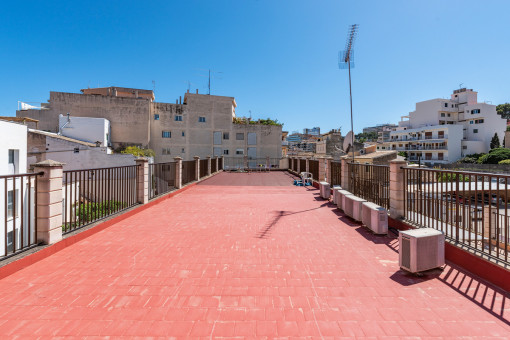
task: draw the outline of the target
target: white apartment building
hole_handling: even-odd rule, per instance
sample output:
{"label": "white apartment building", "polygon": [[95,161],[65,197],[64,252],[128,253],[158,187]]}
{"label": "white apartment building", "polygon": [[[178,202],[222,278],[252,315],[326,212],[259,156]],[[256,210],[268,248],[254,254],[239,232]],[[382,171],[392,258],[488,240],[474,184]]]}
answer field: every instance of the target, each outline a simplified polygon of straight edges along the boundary
{"label": "white apartment building", "polygon": [[[13,177],[12,175],[22,174],[26,173],[27,165],[27,126],[20,124],[3,121],[0,120],[0,176],[3,176],[0,181],[0,223],[2,226],[0,229],[0,256],[5,255],[5,250],[12,251],[15,239],[16,245],[16,249],[20,247],[21,242],[28,243],[28,238],[35,238],[35,233],[30,235],[28,226],[35,222],[35,217],[34,205],[29,205],[28,202],[34,202],[35,198],[35,184],[26,177]],[[16,235],[14,235],[14,224],[16,227]],[[23,234],[23,240],[20,239]]]}
{"label": "white apartment building", "polygon": [[104,118],[82,117],[74,117],[68,113],[66,116],[59,114],[59,134],[68,137],[86,142],[97,144],[102,147],[107,147],[111,145],[109,138],[111,134],[111,128],[110,121]]}
{"label": "white apartment building", "polygon": [[395,131],[391,131],[379,149],[388,150],[404,151],[408,153],[408,160],[413,161],[421,160],[425,164],[449,163],[454,162],[467,155],[475,153],[484,153],[490,151],[490,141],[496,132],[500,140],[503,140],[506,124],[506,120],[496,113],[496,106],[477,102],[477,92],[470,89],[462,88],[453,92],[450,99],[434,99],[416,103],[416,110],[403,117]]}

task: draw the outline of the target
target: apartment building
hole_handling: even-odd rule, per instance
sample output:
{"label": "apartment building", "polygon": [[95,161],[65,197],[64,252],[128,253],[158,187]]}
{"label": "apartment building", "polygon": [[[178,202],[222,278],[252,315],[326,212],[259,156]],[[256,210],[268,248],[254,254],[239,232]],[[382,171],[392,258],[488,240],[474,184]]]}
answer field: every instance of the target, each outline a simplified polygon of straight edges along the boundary
{"label": "apartment building", "polygon": [[408,159],[412,161],[421,161],[426,164],[447,163],[454,162],[468,154],[489,152],[490,148],[490,141],[496,132],[502,141],[506,127],[506,120],[496,113],[496,106],[486,103],[478,103],[477,98],[477,92],[470,89],[462,88],[453,92],[450,99],[434,99],[416,103],[416,110],[403,117],[395,131],[390,131],[389,138],[383,141],[379,149],[388,150],[404,151],[408,153]]}
{"label": "apartment building", "polygon": [[195,93],[186,93],[183,101],[180,97],[175,104],[155,102],[154,93],[148,90],[114,87],[85,89],[78,93],[50,92],[49,102],[41,104],[43,110],[31,110],[17,111],[17,115],[39,120],[39,129],[51,132],[59,132],[59,115],[74,117],[104,118],[110,122],[111,135],[108,142],[116,149],[132,145],[153,149],[156,154],[155,161],[160,162],[170,161],[178,155],[185,160],[191,160],[195,155],[203,158],[212,154],[218,156],[260,158],[268,157],[280,159],[282,152],[282,126],[234,122],[236,102],[233,97],[206,95]]}

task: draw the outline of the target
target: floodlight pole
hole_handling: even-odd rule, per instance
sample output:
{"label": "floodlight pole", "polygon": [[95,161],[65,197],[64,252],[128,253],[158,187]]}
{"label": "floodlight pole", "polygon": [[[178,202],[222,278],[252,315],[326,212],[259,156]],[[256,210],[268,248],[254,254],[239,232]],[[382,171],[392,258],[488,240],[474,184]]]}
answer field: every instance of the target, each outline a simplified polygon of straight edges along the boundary
{"label": "floodlight pole", "polygon": [[350,98],[350,105],[351,125],[351,129],[352,133],[351,135],[352,155],[352,160],[353,164],[355,162],[354,151],[354,139],[353,120],[352,100],[352,95],[351,78],[351,74],[350,59],[349,57],[348,64],[349,78]]}

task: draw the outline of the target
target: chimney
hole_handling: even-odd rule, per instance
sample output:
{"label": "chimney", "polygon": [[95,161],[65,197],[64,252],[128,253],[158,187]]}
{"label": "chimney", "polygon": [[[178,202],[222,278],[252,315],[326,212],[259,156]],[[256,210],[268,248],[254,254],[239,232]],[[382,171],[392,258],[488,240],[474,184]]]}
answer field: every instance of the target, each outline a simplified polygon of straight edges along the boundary
{"label": "chimney", "polygon": [[199,93],[197,88],[196,90],[196,94],[198,94]]}
{"label": "chimney", "polygon": [[189,93],[189,89],[187,89],[187,93]]}
{"label": "chimney", "polygon": [[179,104],[182,104],[182,96],[180,96],[179,99]]}
{"label": "chimney", "polygon": [[178,104],[178,100],[176,98],[176,104]]}

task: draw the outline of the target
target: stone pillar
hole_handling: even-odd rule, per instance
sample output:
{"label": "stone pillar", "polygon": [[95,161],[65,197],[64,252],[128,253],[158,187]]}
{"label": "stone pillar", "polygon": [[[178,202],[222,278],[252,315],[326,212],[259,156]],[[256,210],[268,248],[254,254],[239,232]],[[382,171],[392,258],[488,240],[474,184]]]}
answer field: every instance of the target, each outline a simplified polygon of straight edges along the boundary
{"label": "stone pillar", "polygon": [[195,180],[197,180],[197,182],[200,178],[200,157],[198,156],[194,156],[195,164]]}
{"label": "stone pillar", "polygon": [[396,219],[400,219],[404,217],[404,205],[405,191],[404,182],[405,184],[404,175],[404,170],[401,168],[408,164],[404,161],[394,160],[390,162],[390,217]]}
{"label": "stone pillar", "polygon": [[137,166],[137,177],[136,184],[137,198],[137,202],[141,204],[146,204],[148,201],[149,179],[149,172],[148,159],[141,157],[134,160]]}
{"label": "stone pillar", "polygon": [[325,181],[326,175],[326,167],[325,169],[326,163],[326,159],[321,157],[318,161],[319,163],[319,177],[318,179],[320,182]]}
{"label": "stone pillar", "polygon": [[242,158],[244,158],[244,168],[247,169],[248,169],[248,156],[246,155]]}
{"label": "stone pillar", "polygon": [[[331,157],[326,157],[326,178],[327,182],[332,183],[332,164],[333,158]],[[332,185],[331,186],[332,188]]]}
{"label": "stone pillar", "polygon": [[342,159],[341,160],[341,185],[344,190],[350,190],[349,183],[348,161],[348,160],[344,158]]}
{"label": "stone pillar", "polygon": [[306,170],[304,171],[309,172],[309,162],[310,158],[308,157],[305,158],[306,162],[305,165],[306,169],[305,167]]}
{"label": "stone pillar", "polygon": [[174,157],[175,165],[175,187],[178,189],[182,188],[182,158],[178,156],[176,157]]}
{"label": "stone pillar", "polygon": [[296,158],[295,160],[297,163],[296,171],[299,175],[301,172],[301,171],[300,167],[301,163],[299,158]]}
{"label": "stone pillar", "polygon": [[211,156],[207,156],[206,159],[207,157],[207,174],[208,176],[211,175]]}
{"label": "stone pillar", "polygon": [[52,244],[62,240],[62,191],[63,163],[50,160],[47,160],[34,164],[34,173],[43,173],[37,180],[37,220],[37,241],[44,244]]}

